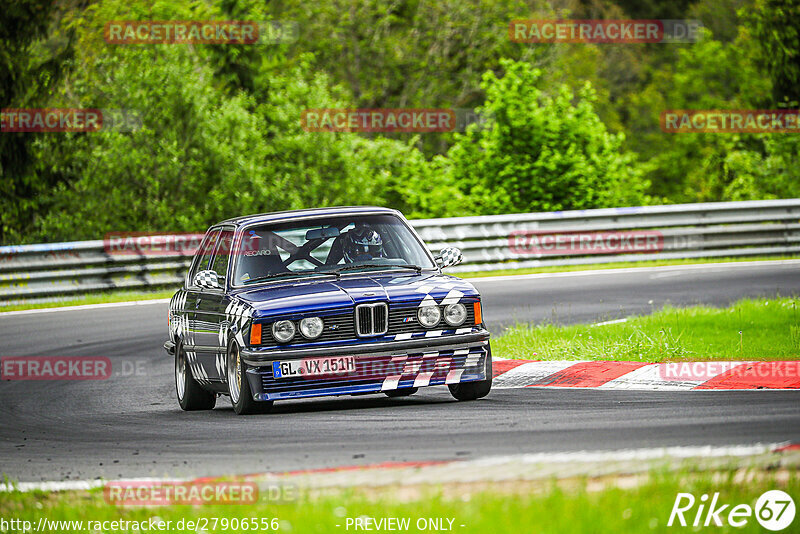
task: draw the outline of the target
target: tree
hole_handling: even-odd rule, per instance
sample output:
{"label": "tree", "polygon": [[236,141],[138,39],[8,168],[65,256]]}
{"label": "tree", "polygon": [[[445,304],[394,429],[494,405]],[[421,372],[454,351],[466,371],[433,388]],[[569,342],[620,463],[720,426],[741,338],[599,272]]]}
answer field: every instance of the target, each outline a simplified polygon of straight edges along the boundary
{"label": "tree", "polygon": [[[34,146],[36,164],[30,171],[31,180],[58,180],[58,185],[41,197],[41,219],[24,241],[50,241],[95,238],[109,231],[198,231],[219,220],[246,213],[343,204],[378,204],[404,201],[394,184],[403,184],[411,161],[428,164],[416,149],[402,141],[365,138],[353,133],[307,132],[301,128],[301,112],[308,108],[352,108],[352,98],[346,89],[331,84],[327,75],[312,68],[313,56],[299,57],[288,63],[279,53],[266,53],[242,63],[253,90],[236,89],[237,81],[218,76],[217,50],[211,47],[179,45],[109,45],[98,38],[104,21],[139,17],[125,1],[109,1],[82,12],[68,23],[76,30],[79,51],[74,74],[60,84],[55,99],[75,107],[124,109],[140,117],[142,126],[133,130],[54,134],[38,138]],[[187,19],[189,13],[173,12],[175,5],[149,6],[148,19]],[[213,12],[195,16],[214,18]]]}
{"label": "tree", "polygon": [[643,191],[647,184],[641,180],[641,170],[634,155],[620,150],[625,136],[609,134],[593,109],[594,94],[589,84],[580,90],[576,104],[573,93],[563,85],[551,96],[538,87],[542,72],[526,63],[502,60],[504,75],[498,79],[492,72],[485,73],[482,86],[488,96],[480,111],[491,118],[490,126],[481,128],[473,124],[465,135],[460,135],[445,158],[438,158],[437,162],[448,175],[448,179],[468,197],[473,213],[489,214],[637,205],[646,201]]}
{"label": "tree", "polygon": [[[42,43],[53,20],[55,8],[53,0],[6,0],[0,13],[0,109],[33,107],[41,104],[48,95],[55,81],[59,79],[72,53],[70,32],[56,32],[44,47]],[[30,225],[37,212],[39,195],[53,185],[26,174],[32,162],[31,146],[38,134],[3,132],[0,136],[0,242],[18,241],[21,237],[20,228]]]}
{"label": "tree", "polygon": [[772,81],[774,102],[775,106],[796,107],[800,104],[800,2],[796,0],[758,0],[753,10],[746,14],[756,41],[759,45],[759,59]]}

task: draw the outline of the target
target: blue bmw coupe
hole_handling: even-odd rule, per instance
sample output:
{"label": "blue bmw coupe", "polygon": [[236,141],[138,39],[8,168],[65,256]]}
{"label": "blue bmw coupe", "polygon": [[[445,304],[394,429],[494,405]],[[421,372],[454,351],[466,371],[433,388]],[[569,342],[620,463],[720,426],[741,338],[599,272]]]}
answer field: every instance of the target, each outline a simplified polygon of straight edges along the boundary
{"label": "blue bmw coupe", "polygon": [[446,385],[457,400],[473,400],[486,396],[491,388],[492,366],[489,336],[482,319],[480,295],[468,281],[442,274],[441,269],[461,262],[461,251],[446,247],[434,258],[405,218],[395,210],[372,207],[341,207],[262,214],[230,219],[210,227],[195,255],[183,287],[172,297],[169,309],[169,339],[163,346],[174,359],[177,399],[183,410],[213,409],[219,395],[228,395],[237,414],[268,412],[275,400],[334,395],[385,394],[391,397],[410,395],[425,386]]}

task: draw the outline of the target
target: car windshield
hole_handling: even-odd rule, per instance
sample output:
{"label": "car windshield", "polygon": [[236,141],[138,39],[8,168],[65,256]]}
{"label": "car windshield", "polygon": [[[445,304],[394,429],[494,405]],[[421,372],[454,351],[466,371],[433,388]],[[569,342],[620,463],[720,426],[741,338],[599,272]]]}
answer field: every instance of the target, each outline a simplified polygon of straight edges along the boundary
{"label": "car windshield", "polygon": [[234,285],[245,285],[273,278],[311,277],[351,272],[381,270],[435,268],[434,264],[420,242],[408,227],[404,221],[393,215],[383,214],[379,215],[358,215],[312,220],[304,220],[252,227],[245,230],[238,248],[242,252],[235,255]]}

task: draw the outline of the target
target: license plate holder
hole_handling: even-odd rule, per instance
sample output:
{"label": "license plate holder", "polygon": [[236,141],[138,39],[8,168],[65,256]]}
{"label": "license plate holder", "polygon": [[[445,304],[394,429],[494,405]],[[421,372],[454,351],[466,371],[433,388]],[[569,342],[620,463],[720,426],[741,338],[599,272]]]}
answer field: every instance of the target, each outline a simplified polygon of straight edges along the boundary
{"label": "license plate holder", "polygon": [[277,361],[272,362],[273,373],[274,379],[302,378],[332,376],[340,376],[354,373],[356,370],[355,357],[351,356],[333,356],[329,357],[305,358],[305,359]]}

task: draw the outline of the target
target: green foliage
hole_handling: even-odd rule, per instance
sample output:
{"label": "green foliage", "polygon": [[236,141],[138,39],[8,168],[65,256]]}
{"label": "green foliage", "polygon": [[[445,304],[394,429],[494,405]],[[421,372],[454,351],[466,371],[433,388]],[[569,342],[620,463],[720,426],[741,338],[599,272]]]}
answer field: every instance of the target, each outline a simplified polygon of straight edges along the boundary
{"label": "green foliage", "polygon": [[445,158],[437,159],[447,175],[465,195],[477,213],[505,213],[626,206],[645,202],[644,183],[634,155],[620,150],[625,136],[609,133],[594,111],[595,94],[587,83],[575,103],[573,93],[563,85],[551,96],[538,87],[542,72],[526,63],[502,60],[504,75],[499,78],[490,72],[485,75],[482,87],[486,92],[486,102],[480,111],[492,120],[487,127],[471,126],[467,133],[456,137],[456,142]]}
{"label": "green foliage", "polygon": [[725,159],[730,153],[740,150],[758,150],[759,142],[751,136],[736,134],[704,133],[689,133],[669,134],[660,130],[659,122],[661,111],[692,109],[747,109],[752,107],[751,102],[763,100],[769,93],[769,84],[753,64],[755,44],[746,33],[739,35],[734,41],[726,43],[715,40],[707,30],[700,41],[677,51],[674,63],[666,63],[653,69],[651,82],[640,92],[630,96],[631,128],[635,133],[630,146],[638,153],[650,158],[652,172],[648,176],[654,186],[654,193],[678,202],[690,202],[726,200],[725,189],[732,178],[725,170]]}
{"label": "green foliage", "polygon": [[[659,114],[666,109],[756,109],[781,105],[798,96],[797,7],[787,0],[711,0],[679,1],[568,0],[555,6],[541,0],[356,1],[330,0],[314,3],[226,0],[183,3],[137,0],[65,1],[9,0],[0,14],[0,107],[76,107],[132,110],[141,116],[142,128],[129,132],[0,134],[0,243],[11,243],[95,238],[108,231],[196,231],[220,219],[244,213],[339,204],[379,204],[397,208],[413,218],[619,206],[657,202],[684,202],[788,197],[800,195],[797,134],[666,134],[659,129]],[[523,44],[509,41],[506,26],[512,18],[696,18],[709,29],[699,43],[679,45]],[[233,20],[295,20],[301,32],[296,43],[273,45],[110,45],[103,40],[103,26],[109,20]],[[363,134],[303,131],[300,120],[304,108],[478,107],[494,121],[458,134]]]}
{"label": "green foliage", "polygon": [[[102,20],[123,18],[123,4],[116,13],[109,13],[109,2],[99,12],[88,12],[87,18],[73,21],[87,47],[79,59],[87,68],[75,73],[68,88],[71,100],[85,107],[114,107],[140,113],[143,127],[131,132],[100,132],[89,134],[60,134],[43,137],[36,142],[37,174],[67,177],[42,203],[48,207],[31,239],[52,241],[97,236],[109,231],[197,231],[221,219],[246,213],[329,205],[381,203],[387,182],[403,176],[407,159],[425,160],[409,145],[386,139],[371,140],[352,134],[303,132],[300,120],[302,109],[349,107],[346,91],[331,86],[324,73],[313,73],[309,59],[302,59],[292,67],[268,68],[273,58],[264,59],[264,70],[242,63],[258,90],[255,94],[239,91],[230,96],[232,83],[217,83],[217,74],[204,52],[185,46],[159,45],[112,48],[92,41]],[[182,14],[161,12],[156,17],[180,18]]]}
{"label": "green foliage", "polygon": [[[48,30],[53,14],[53,0],[6,0],[0,12],[0,109],[34,107],[41,105],[57,79],[61,76],[63,66],[71,54],[71,35],[55,29],[48,37]],[[11,133],[5,132],[0,134],[0,242],[20,242],[38,207],[37,197],[53,184],[26,174],[32,161],[31,144],[38,135],[27,133]]]}
{"label": "green foliage", "polygon": [[495,69],[500,58],[521,55],[528,59],[539,57],[550,47],[520,47],[508,39],[507,29],[510,19],[530,16],[531,5],[547,5],[543,2],[526,2],[522,0],[459,0],[386,2],[382,0],[365,0],[358,2],[347,0],[330,0],[325,2],[287,3],[284,8],[276,7],[271,14],[298,21],[302,32],[295,48],[313,52],[319,66],[329,71],[335,80],[345,83],[351,88],[356,105],[363,107],[437,106],[474,107],[482,102],[478,85],[485,70]]}
{"label": "green foliage", "polygon": [[775,105],[794,107],[800,106],[800,3],[795,0],[757,0],[755,9],[747,13],[755,37],[760,43],[759,59],[772,80],[774,101]]}
{"label": "green foliage", "polygon": [[723,174],[732,178],[725,184],[722,197],[732,200],[747,200],[785,198],[800,198],[800,170],[797,165],[797,159],[800,154],[800,138],[795,134],[765,134],[757,136],[763,143],[763,151],[747,150],[735,150],[726,155],[723,161]]}
{"label": "green foliage", "polygon": [[764,41],[755,37],[748,26],[739,26],[737,36],[731,41],[719,41],[707,30],[700,41],[680,49],[674,62],[663,64],[653,71],[651,82],[639,93],[631,96],[631,108],[637,111],[630,128],[637,133],[629,144],[637,153],[651,157],[649,178],[654,186],[653,192],[676,202],[732,200],[747,200],[796,197],[800,192],[799,172],[790,164],[798,156],[800,145],[796,134],[684,133],[667,135],[657,127],[660,111],[670,109],[768,109],[771,105],[772,83],[759,67],[758,58],[763,52]]}

